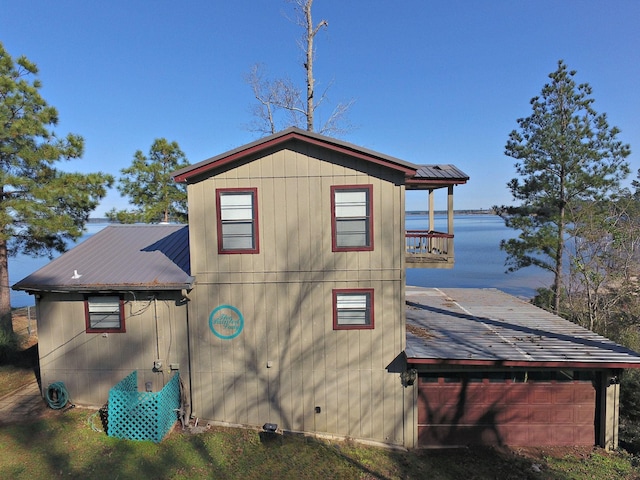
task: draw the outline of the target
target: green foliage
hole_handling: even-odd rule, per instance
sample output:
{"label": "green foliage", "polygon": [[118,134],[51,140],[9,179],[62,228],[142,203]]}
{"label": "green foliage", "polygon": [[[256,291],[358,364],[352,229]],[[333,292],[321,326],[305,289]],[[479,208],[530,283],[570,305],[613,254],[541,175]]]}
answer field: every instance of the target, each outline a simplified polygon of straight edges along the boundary
{"label": "green foliage", "polygon": [[596,451],[585,457],[571,455],[567,455],[561,458],[546,457],[549,469],[555,472],[555,475],[547,478],[569,479],[588,479],[609,480],[632,479],[637,478],[637,474],[628,456],[612,454]]}
{"label": "green foliage", "polygon": [[[23,56],[14,60],[0,43],[0,292],[8,291],[7,257],[21,252],[32,255],[50,255],[55,251],[61,252],[66,249],[67,241],[76,239],[81,236],[90,213],[106,194],[106,190],[113,182],[112,176],[101,173],[86,174],[62,172],[55,167],[56,161],[80,158],[83,152],[83,138],[71,133],[61,139],[51,128],[58,124],[58,114],[55,108],[48,105],[38,92],[42,84],[35,76],[39,73],[36,65]],[[7,331],[11,329],[9,295],[2,293],[0,297],[0,326]]]}
{"label": "green foliage", "polygon": [[546,288],[539,288],[536,290],[536,294],[531,301],[531,303],[545,310],[549,311],[553,311],[553,293],[550,289]]}
{"label": "green foliage", "polygon": [[636,179],[632,181],[632,185],[635,189],[634,197],[638,200],[640,200],[640,169],[638,169],[637,175],[637,179]]}
{"label": "green foliage", "polygon": [[14,359],[18,350],[19,343],[18,339],[16,335],[13,331],[7,331],[0,328],[0,365],[2,365],[9,361]]}
{"label": "green foliage", "polygon": [[629,174],[629,167],[625,160],[631,149],[617,140],[618,128],[609,126],[605,114],[599,114],[592,108],[591,87],[587,84],[578,84],[574,81],[575,71],[568,71],[564,62],[560,61],[557,70],[549,75],[551,81],[543,87],[541,95],[531,99],[532,113],[529,117],[518,119],[519,128],[511,132],[505,148],[505,154],[517,160],[515,166],[518,176],[507,184],[514,199],[520,203],[516,206],[493,207],[504,218],[506,226],[521,231],[517,238],[501,241],[501,247],[507,254],[506,264],[509,272],[533,265],[553,272],[554,312],[559,310],[559,296],[565,253],[565,241],[575,234],[571,231],[573,206],[581,202],[596,202],[605,198]]}
{"label": "green foliage", "polygon": [[163,138],[154,140],[147,157],[139,149],[135,154],[131,166],[121,170],[122,176],[119,180],[118,189],[123,196],[129,197],[129,202],[137,208],[132,211],[126,210],[118,211],[114,209],[106,213],[109,219],[123,223],[133,223],[137,222],[150,223],[175,221],[184,223],[187,219],[187,199],[186,186],[174,182],[171,177],[172,172],[189,165],[188,161],[176,142],[169,142]]}
{"label": "green foliage", "polygon": [[[620,379],[620,440],[625,449],[636,454],[640,453],[640,370],[636,369],[628,369],[622,372]],[[638,318],[636,318],[636,325],[631,326],[624,329],[616,340],[626,346],[637,351],[640,351],[640,333],[637,327]]]}
{"label": "green foliage", "polygon": [[638,394],[640,391],[640,372],[636,369],[627,369],[621,377],[620,390],[620,408],[621,416],[626,420],[637,424],[640,423],[640,395]]}

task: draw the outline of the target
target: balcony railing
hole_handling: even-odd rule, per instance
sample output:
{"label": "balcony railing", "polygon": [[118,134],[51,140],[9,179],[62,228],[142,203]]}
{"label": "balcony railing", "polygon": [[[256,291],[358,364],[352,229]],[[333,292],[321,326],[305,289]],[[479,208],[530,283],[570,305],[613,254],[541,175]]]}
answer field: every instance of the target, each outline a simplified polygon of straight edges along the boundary
{"label": "balcony railing", "polygon": [[453,245],[453,241],[454,235],[442,232],[418,230],[408,230],[405,235],[406,239],[406,259],[407,267],[440,268],[451,268],[454,262]]}

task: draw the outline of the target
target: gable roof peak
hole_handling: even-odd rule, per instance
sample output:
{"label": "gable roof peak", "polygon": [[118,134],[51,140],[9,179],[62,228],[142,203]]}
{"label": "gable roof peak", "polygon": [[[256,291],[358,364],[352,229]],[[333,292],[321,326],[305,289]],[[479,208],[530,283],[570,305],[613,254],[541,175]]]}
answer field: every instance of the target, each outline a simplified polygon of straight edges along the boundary
{"label": "gable roof peak", "polygon": [[402,172],[408,177],[414,175],[419,166],[412,163],[340,140],[320,134],[303,130],[297,127],[290,127],[281,131],[187,167],[174,172],[171,177],[177,182],[186,183],[213,170],[266,150],[272,148],[282,147],[285,143],[297,141],[324,148]]}

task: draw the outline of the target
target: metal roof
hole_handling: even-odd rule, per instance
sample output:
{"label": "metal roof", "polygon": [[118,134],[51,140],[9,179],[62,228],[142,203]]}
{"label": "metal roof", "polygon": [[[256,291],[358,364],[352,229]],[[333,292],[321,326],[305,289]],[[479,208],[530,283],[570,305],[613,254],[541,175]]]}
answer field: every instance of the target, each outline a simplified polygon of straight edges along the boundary
{"label": "metal roof", "polygon": [[297,128],[291,127],[275,134],[258,140],[179,170],[171,174],[176,182],[187,182],[193,179],[234,162],[241,161],[250,156],[255,155],[273,148],[284,148],[284,144],[291,142],[299,142],[315,145],[389,168],[403,172],[408,181],[413,181],[416,188],[424,187],[425,181],[429,181],[433,184],[439,186],[454,184],[465,183],[469,178],[466,174],[452,165],[418,165],[343,141]]}
{"label": "metal roof", "polygon": [[35,272],[13,285],[12,289],[31,291],[77,291],[133,289],[154,290],[167,290],[191,288],[194,279],[190,274],[188,225],[110,225],[105,228]]}
{"label": "metal roof", "polygon": [[291,142],[300,142],[315,145],[397,170],[401,171],[410,177],[419,166],[409,162],[346,142],[295,127],[291,127],[284,130],[208,159],[181,169],[173,173],[172,176],[176,182],[188,182],[194,178],[237,161],[243,160],[248,157],[273,148],[283,148],[284,144]]}
{"label": "metal roof", "polygon": [[436,180],[440,179],[445,180],[457,180],[466,181],[470,177],[455,166],[451,164],[437,164],[435,165],[419,165],[414,178],[418,180]]}
{"label": "metal roof", "polygon": [[495,289],[449,289],[406,287],[407,311],[406,355],[409,363],[440,365],[481,366],[600,368],[640,368],[640,354],[619,345],[578,325],[521,300]]}

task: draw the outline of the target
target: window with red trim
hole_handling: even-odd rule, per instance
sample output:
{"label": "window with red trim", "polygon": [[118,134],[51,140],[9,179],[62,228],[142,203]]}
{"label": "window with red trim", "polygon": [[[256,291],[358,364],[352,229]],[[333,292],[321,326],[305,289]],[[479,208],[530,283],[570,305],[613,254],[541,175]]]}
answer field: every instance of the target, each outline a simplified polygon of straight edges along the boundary
{"label": "window with red trim", "polygon": [[236,253],[259,253],[258,220],[257,195],[257,188],[251,188],[243,189],[233,188],[231,189],[217,189],[216,194],[218,245],[218,252],[227,254]]}
{"label": "window with red trim", "polygon": [[334,330],[350,329],[374,329],[373,289],[333,289],[333,326]]}
{"label": "window with red trim", "polygon": [[371,200],[372,196],[372,185],[350,185],[346,186],[331,186],[332,216],[332,251],[368,251],[373,250],[373,229]]}
{"label": "window with red trim", "polygon": [[87,296],[85,299],[85,309],[86,333],[122,333],[126,332],[125,326],[124,303],[121,297],[117,295],[100,295],[96,296]]}

